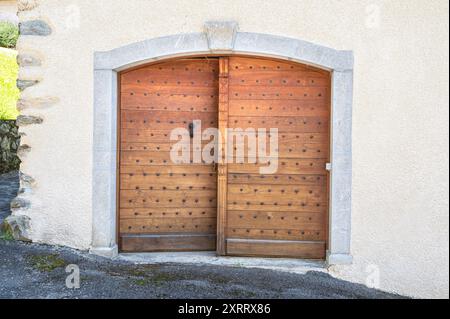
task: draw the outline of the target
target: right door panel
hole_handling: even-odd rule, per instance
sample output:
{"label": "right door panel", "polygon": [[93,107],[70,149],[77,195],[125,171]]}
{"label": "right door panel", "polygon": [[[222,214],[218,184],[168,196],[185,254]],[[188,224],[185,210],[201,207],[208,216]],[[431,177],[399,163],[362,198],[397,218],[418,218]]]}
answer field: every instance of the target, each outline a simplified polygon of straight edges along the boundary
{"label": "right door panel", "polygon": [[[233,162],[228,164],[227,193],[227,208],[225,221],[226,255],[287,257],[323,259],[327,248],[328,218],[328,175],[325,167],[329,159],[330,80],[330,73],[308,66],[265,59],[229,57],[228,90],[228,126],[233,129],[239,128],[243,129],[278,128],[278,169],[272,174],[260,174],[261,160],[272,160],[259,153],[257,163],[236,163],[236,152]],[[228,143],[237,143],[236,139],[231,142],[228,136]]]}

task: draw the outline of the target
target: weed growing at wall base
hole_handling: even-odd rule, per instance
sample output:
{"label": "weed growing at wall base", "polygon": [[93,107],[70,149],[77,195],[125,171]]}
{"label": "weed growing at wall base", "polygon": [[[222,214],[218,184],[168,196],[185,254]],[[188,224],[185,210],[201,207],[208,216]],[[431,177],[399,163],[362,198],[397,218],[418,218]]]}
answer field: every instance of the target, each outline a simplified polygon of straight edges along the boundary
{"label": "weed growing at wall base", "polygon": [[0,22],[0,47],[9,48],[14,48],[16,45],[19,35],[19,31],[18,27],[13,24],[12,23],[3,21],[4,22]]}

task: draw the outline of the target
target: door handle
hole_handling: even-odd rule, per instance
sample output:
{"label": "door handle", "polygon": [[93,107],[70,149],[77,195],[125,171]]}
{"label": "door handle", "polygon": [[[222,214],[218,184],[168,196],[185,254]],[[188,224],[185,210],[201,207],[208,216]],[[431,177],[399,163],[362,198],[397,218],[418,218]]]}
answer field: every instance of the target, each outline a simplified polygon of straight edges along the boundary
{"label": "door handle", "polygon": [[189,133],[190,138],[193,138],[194,136],[194,124],[193,122],[188,125]]}

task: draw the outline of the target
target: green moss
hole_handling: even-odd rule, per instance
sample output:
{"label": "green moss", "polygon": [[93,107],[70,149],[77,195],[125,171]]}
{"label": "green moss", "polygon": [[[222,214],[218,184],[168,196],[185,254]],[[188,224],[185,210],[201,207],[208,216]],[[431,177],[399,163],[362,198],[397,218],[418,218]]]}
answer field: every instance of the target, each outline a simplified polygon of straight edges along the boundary
{"label": "green moss", "polygon": [[146,276],[146,272],[142,271],[144,270],[136,269],[131,269],[127,271],[130,276],[140,277],[144,277]]}
{"label": "green moss", "polygon": [[0,231],[0,240],[10,241],[14,240],[13,234],[10,228],[6,228]]}
{"label": "green moss", "polygon": [[57,268],[63,267],[67,264],[66,263],[62,258],[60,258],[58,254],[52,254],[48,255],[35,255],[29,256],[29,261],[31,265],[31,266],[37,270],[44,272],[48,272],[52,271]]}
{"label": "green moss", "polygon": [[140,278],[142,279],[138,279],[134,280],[134,284],[140,286],[146,286],[151,282],[147,279],[149,278]]}
{"label": "green moss", "polygon": [[18,76],[18,66],[16,61],[17,51],[1,48],[0,49],[0,120],[15,120],[19,114],[17,107],[17,102],[19,98],[20,91],[17,87],[16,81]]}
{"label": "green moss", "polygon": [[134,279],[133,282],[135,285],[142,286],[152,285],[153,286],[160,286],[164,284],[165,283],[178,280],[183,278],[177,275],[171,274],[161,273],[148,275],[140,270],[131,270],[130,269],[129,274],[135,277],[140,277]]}
{"label": "green moss", "polygon": [[179,276],[171,274],[160,273],[154,275],[150,278],[153,284],[158,285],[160,285],[166,282],[174,281],[182,278],[179,277]]}
{"label": "green moss", "polygon": [[3,21],[4,22],[0,22],[0,47],[9,48],[14,48],[16,45],[19,35],[19,31],[18,27],[13,24],[9,22]]}

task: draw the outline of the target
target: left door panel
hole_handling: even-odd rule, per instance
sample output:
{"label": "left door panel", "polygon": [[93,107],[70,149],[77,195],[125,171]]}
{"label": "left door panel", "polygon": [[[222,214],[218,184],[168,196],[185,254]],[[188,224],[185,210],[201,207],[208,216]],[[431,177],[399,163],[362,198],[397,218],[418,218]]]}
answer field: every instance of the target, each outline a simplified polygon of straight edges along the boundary
{"label": "left door panel", "polygon": [[[119,189],[119,240],[121,251],[127,252],[162,251],[187,251],[216,250],[217,179],[214,164],[206,164],[204,162],[178,163],[171,160],[170,151],[177,141],[171,141],[171,132],[176,128],[192,129],[192,122],[201,120],[201,131],[211,127],[217,128],[218,112],[218,61],[214,59],[184,59],[148,66],[122,73],[120,77],[120,114]],[[193,145],[192,138],[188,141],[191,154],[187,161],[192,161]]]}

